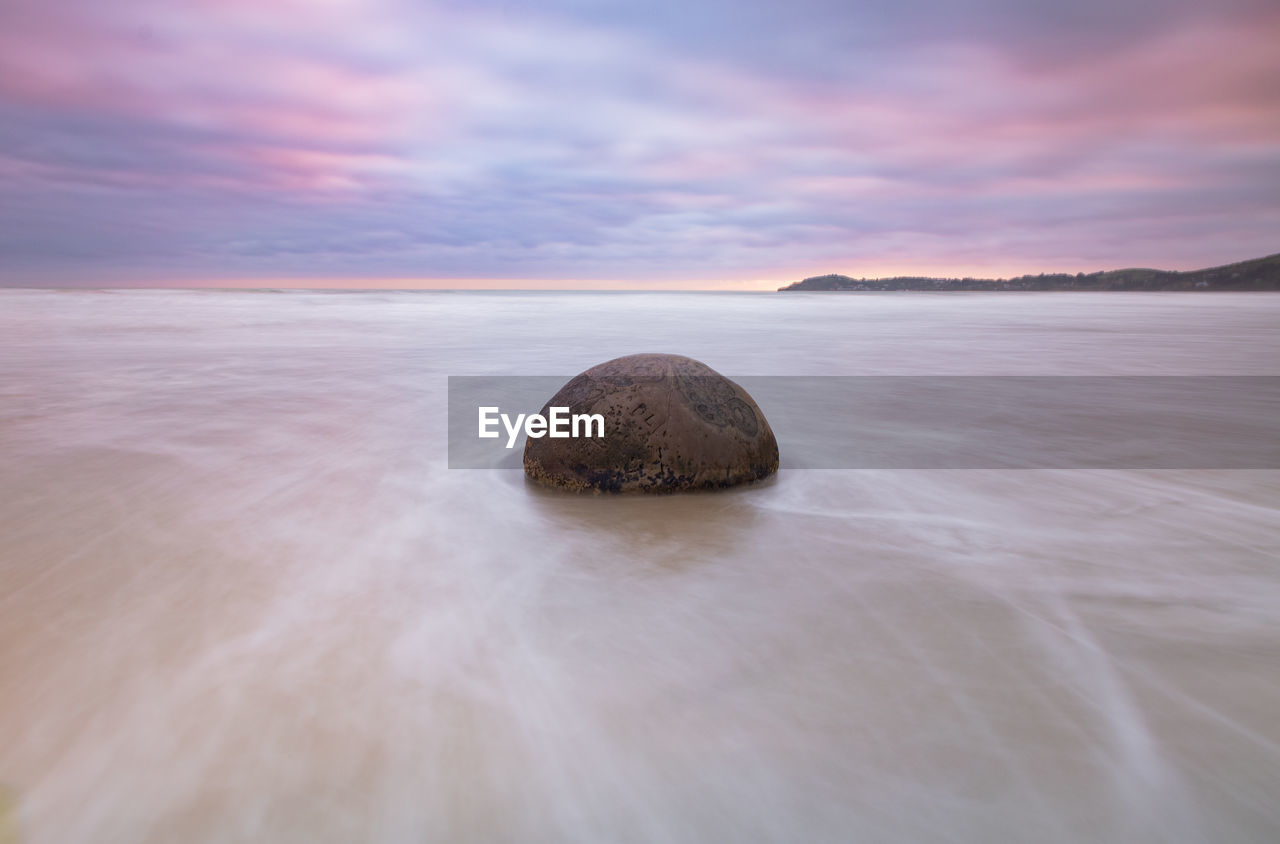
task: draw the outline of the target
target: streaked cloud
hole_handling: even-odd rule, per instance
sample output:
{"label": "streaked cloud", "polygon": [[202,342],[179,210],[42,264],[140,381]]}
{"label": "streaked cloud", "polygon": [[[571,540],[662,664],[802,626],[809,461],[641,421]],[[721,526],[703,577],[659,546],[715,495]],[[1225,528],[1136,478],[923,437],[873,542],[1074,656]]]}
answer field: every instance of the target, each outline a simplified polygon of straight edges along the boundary
{"label": "streaked cloud", "polygon": [[16,2],[0,12],[0,283],[171,283],[215,279],[531,279],[657,283],[783,280],[817,272],[1002,274],[1142,265],[1194,267],[1275,252],[1280,224],[1280,10],[1267,3],[1194,4],[1179,2],[1032,4],[1008,0],[860,5],[814,0],[792,4],[650,3],[617,10],[577,0],[541,4],[362,2],[352,0],[166,3],[150,0],[96,4],[72,0],[56,4]]}

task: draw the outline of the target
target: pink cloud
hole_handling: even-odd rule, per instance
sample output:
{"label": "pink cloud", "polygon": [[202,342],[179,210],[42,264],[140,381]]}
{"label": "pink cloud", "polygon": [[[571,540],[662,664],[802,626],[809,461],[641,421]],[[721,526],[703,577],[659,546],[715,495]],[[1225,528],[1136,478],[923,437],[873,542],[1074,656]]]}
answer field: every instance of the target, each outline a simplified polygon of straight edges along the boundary
{"label": "pink cloud", "polygon": [[[146,216],[162,196],[206,210],[199,231],[172,233],[215,261],[223,248],[282,262],[350,235],[344,249],[399,276],[427,265],[458,276],[471,260],[485,276],[532,272],[607,277],[615,264],[656,277],[791,272],[808,260],[821,270],[972,262],[954,271],[1037,266],[1040,260],[1121,261],[1122,238],[1153,251],[1162,237],[1189,256],[1213,249],[1259,249],[1278,211],[1257,196],[1258,172],[1280,156],[1279,13],[1142,28],[1119,48],[1055,51],[1052,60],[1034,61],[992,39],[936,38],[837,51],[816,48],[806,73],[781,72],[768,48],[691,49],[682,41],[560,11],[544,16],[354,0],[73,3],[18,5],[0,28],[0,104],[14,114],[0,166],[37,203],[67,202],[46,216],[77,215],[92,241],[99,192],[90,203],[74,191],[115,191],[119,217]],[[138,247],[179,218],[157,212],[138,228]],[[291,210],[288,218],[245,212],[267,199]],[[1216,201],[1232,215],[1187,216]],[[397,229],[393,239],[362,235]]]}

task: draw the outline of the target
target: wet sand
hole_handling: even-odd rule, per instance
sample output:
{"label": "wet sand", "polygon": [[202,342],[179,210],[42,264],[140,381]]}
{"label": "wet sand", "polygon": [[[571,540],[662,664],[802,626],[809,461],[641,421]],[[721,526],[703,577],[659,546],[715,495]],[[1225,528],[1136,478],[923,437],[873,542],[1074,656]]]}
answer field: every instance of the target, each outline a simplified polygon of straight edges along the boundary
{"label": "wet sand", "polygon": [[[1264,841],[1280,836],[1280,522],[1280,471],[804,470],[731,494],[639,499],[563,497],[528,486],[518,472],[447,469],[443,435],[446,375],[573,372],[619,353],[677,350],[738,374],[1278,374],[1280,296],[1097,294],[843,297],[244,293],[0,291],[0,784],[13,796],[24,841],[814,840],[909,841]],[[545,334],[530,313],[588,327],[569,340]]]}

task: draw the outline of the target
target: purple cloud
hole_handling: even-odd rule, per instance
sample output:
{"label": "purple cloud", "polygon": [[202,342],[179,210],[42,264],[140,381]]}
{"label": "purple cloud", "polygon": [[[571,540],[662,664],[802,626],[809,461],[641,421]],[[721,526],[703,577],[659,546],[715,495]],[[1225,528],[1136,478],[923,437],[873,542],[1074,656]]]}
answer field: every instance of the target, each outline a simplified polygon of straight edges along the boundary
{"label": "purple cloud", "polygon": [[813,272],[1002,274],[1140,265],[1189,268],[1274,252],[1280,223],[1280,95],[1272,81],[1280,75],[1280,16],[1272,4],[1167,2],[1055,4],[998,0],[870,5],[808,0],[796,4],[654,3],[613,10],[574,0],[540,5],[536,13],[511,3],[437,4],[344,1],[131,3],[10,3],[0,17],[0,284],[296,279],[514,278],[635,282],[786,280]]}

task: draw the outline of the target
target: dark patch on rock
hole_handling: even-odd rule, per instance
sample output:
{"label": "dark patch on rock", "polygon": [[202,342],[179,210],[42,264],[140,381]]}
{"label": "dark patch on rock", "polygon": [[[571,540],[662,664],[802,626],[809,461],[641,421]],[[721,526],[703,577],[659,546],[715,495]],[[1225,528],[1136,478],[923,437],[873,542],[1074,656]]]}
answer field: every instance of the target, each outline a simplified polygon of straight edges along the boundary
{"label": "dark patch on rock", "polygon": [[570,380],[541,409],[545,416],[551,407],[569,407],[569,414],[600,414],[604,419],[604,437],[528,438],[523,455],[526,476],[544,485],[568,489],[614,492],[664,492],[725,488],[762,479],[778,471],[779,453],[775,436],[755,401],[738,385],[696,360],[676,355],[646,354],[618,358],[592,368]]}

